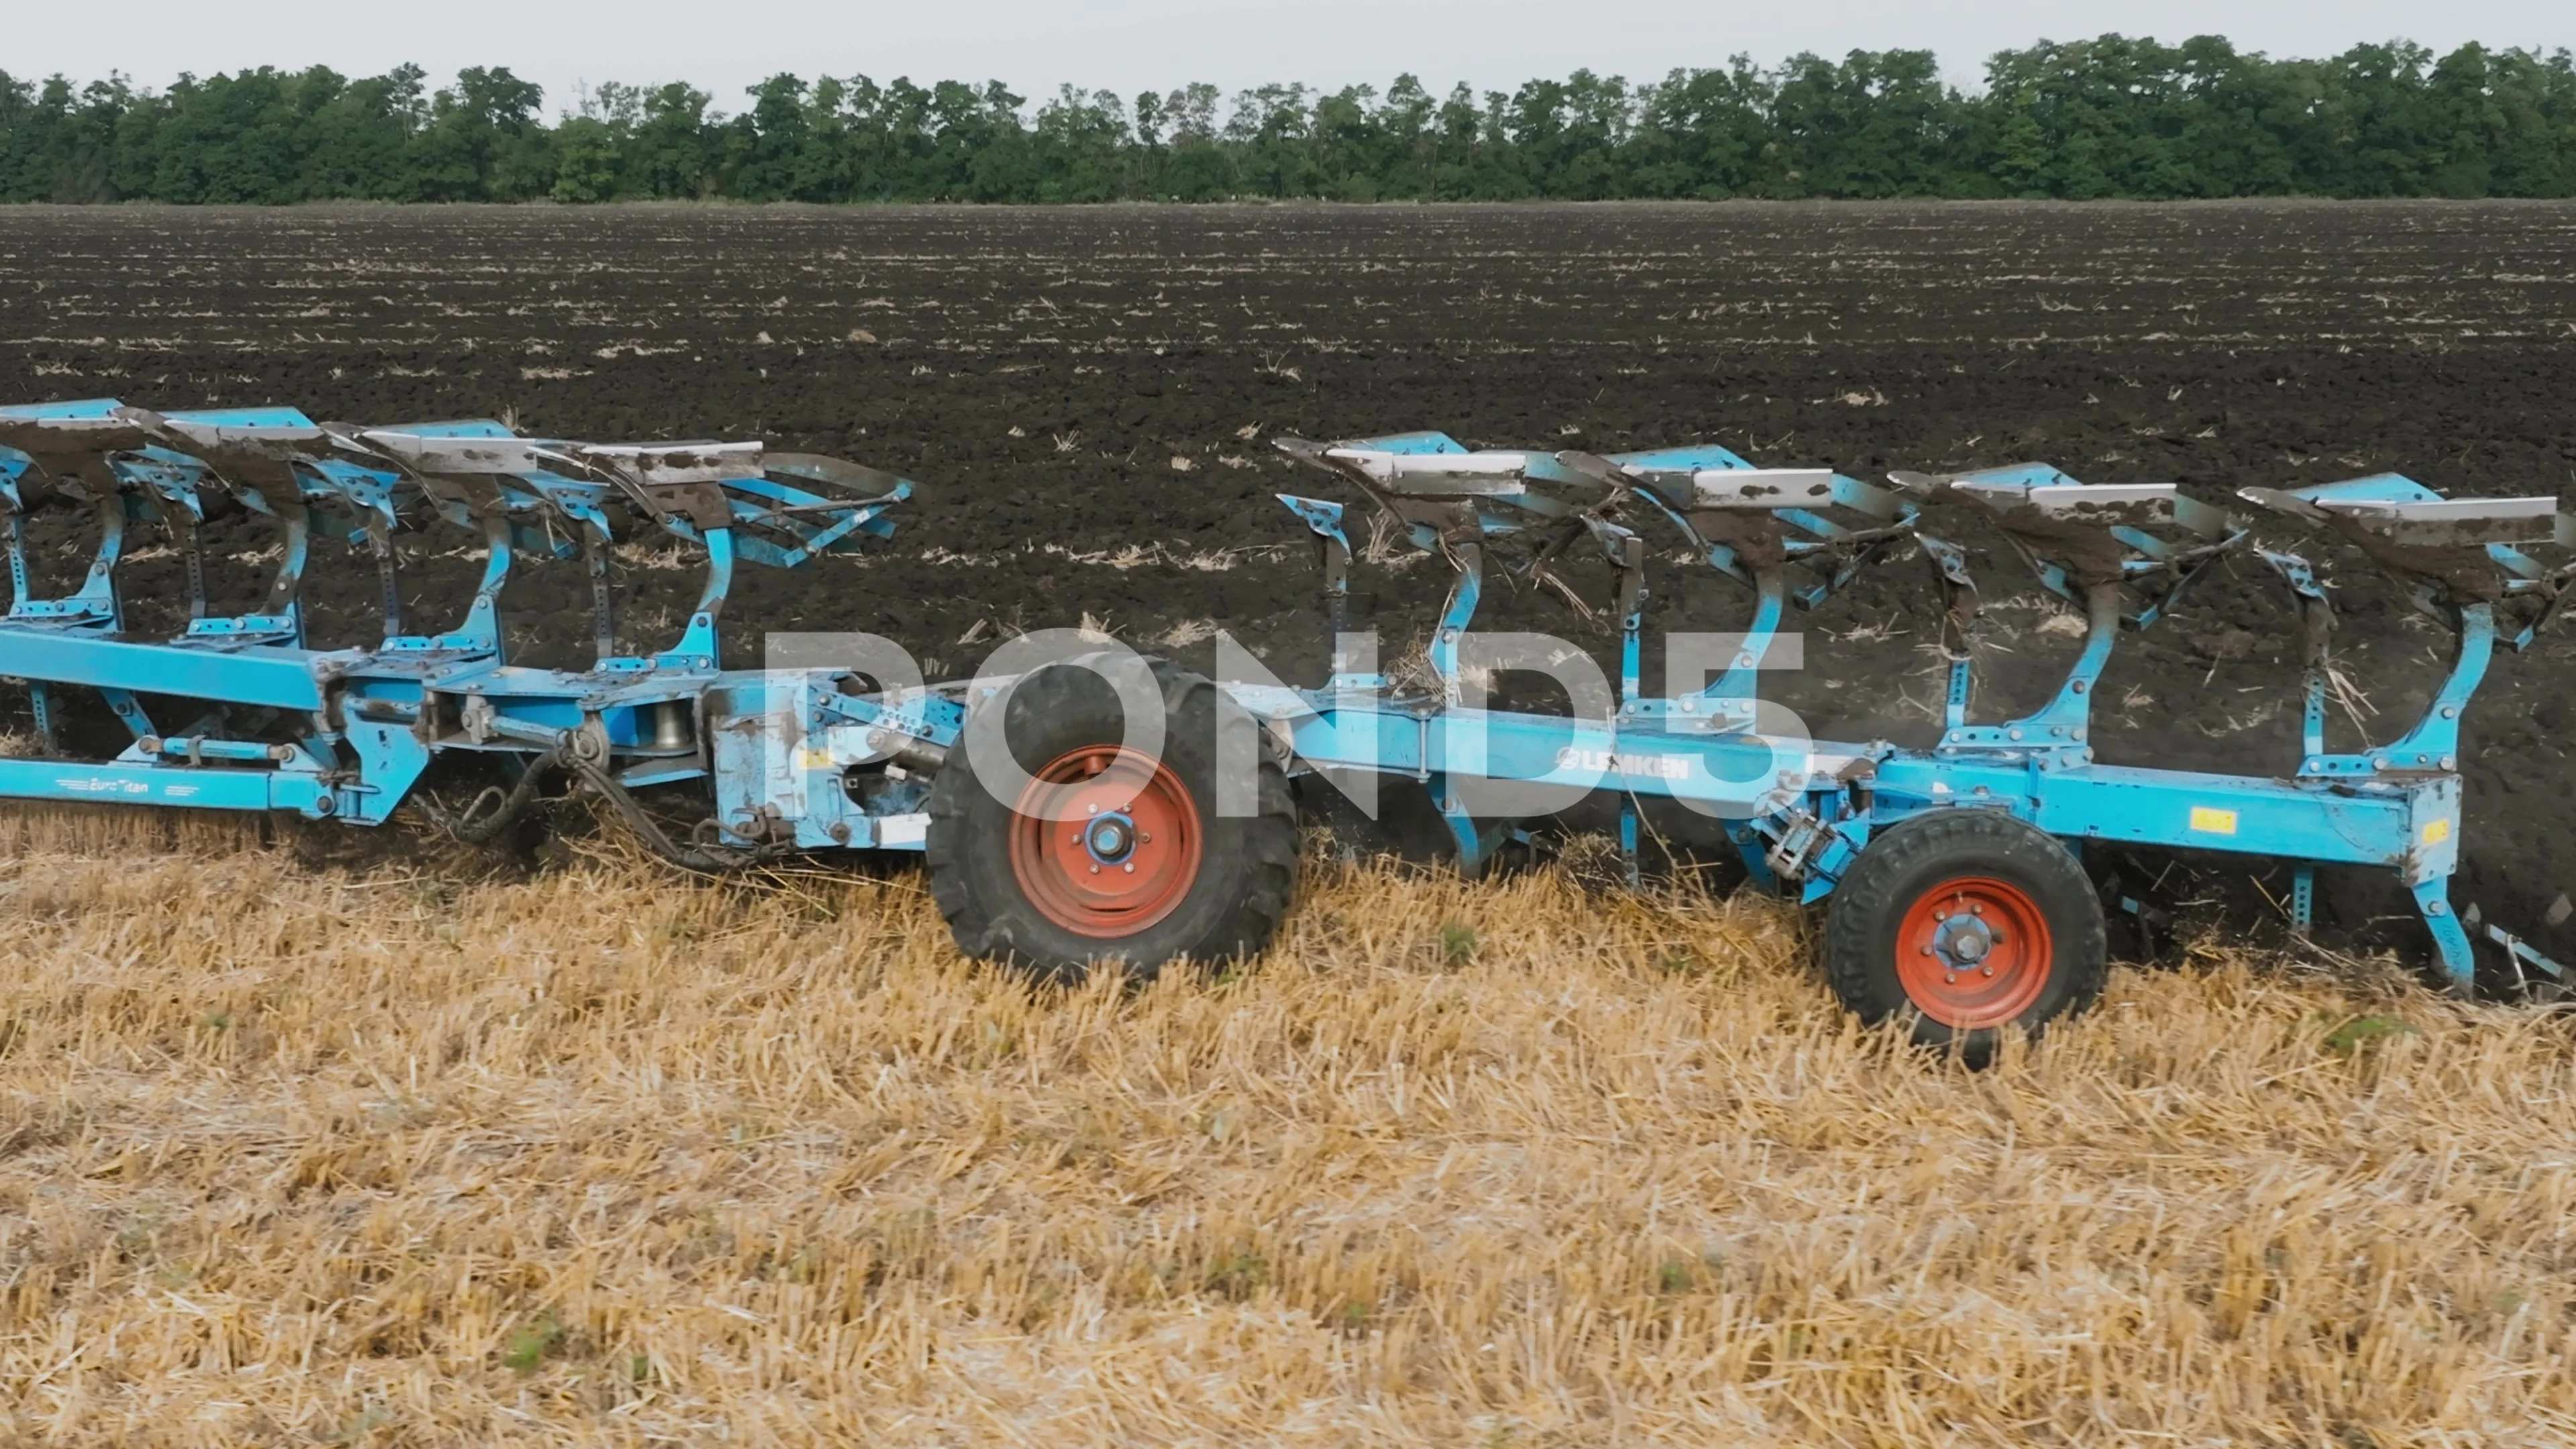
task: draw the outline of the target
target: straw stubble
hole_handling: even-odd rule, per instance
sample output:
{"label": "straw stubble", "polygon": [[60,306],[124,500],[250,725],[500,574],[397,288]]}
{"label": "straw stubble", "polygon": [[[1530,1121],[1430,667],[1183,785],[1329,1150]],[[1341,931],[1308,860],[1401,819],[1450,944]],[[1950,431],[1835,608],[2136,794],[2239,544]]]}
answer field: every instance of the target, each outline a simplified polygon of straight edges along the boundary
{"label": "straw stubble", "polygon": [[1823,994],[1790,914],[1755,902],[1594,895],[1552,872],[1491,884],[1317,862],[1284,941],[1249,968],[1052,993],[959,960],[914,879],[708,885],[594,858],[530,878],[462,881],[395,867],[335,868],[256,849],[145,858],[61,850],[16,857],[0,884],[0,1434],[16,1442],[1370,1444],[2562,1443],[2575,1435],[2576,1034],[2560,1015],[2444,1003],[2405,986],[2206,958],[2181,971],[2119,971],[2100,1011],[1976,1074],[1855,1027]]}

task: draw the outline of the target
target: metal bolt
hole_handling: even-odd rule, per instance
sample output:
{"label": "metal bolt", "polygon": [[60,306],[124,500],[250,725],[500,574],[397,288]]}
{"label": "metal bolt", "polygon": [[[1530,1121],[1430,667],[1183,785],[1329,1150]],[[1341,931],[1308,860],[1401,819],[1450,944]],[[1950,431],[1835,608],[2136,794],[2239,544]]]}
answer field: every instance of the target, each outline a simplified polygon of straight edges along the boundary
{"label": "metal bolt", "polygon": [[1097,804],[1093,803],[1088,806],[1088,813],[1094,815],[1099,814],[1099,808]]}
{"label": "metal bolt", "polygon": [[2441,758],[2441,767],[2445,770],[2452,770],[2457,768],[2456,757],[2447,755]]}
{"label": "metal bolt", "polygon": [[1100,866],[1096,863],[1089,866],[1089,873],[1094,874],[1100,873]]}
{"label": "metal bolt", "polygon": [[2441,711],[2442,717],[2447,719],[2456,717],[2458,713],[2457,707],[2453,706],[2445,706]]}
{"label": "metal bolt", "polygon": [[1927,957],[1933,955],[1934,951],[1931,946],[1927,945],[1920,948],[1920,954]]}
{"label": "metal bolt", "polygon": [[1137,843],[1141,845],[1151,843],[1152,839],[1150,834],[1140,832],[1136,838]]}
{"label": "metal bolt", "polygon": [[1979,916],[1982,915],[1982,904],[1972,904],[1970,908],[1970,914]]}
{"label": "metal bolt", "polygon": [[2012,740],[2018,741],[2023,738],[2023,732],[2018,728],[2008,731],[2008,737]]}
{"label": "metal bolt", "polygon": [[1945,984],[1955,984],[1957,980],[1957,976],[1955,972],[1945,972],[1944,979]]}
{"label": "metal bolt", "polygon": [[2001,943],[2005,941],[2007,935],[2001,928],[1990,928],[1990,942]]}
{"label": "metal bolt", "polygon": [[1991,978],[1994,974],[1994,967],[1987,966],[1981,969],[1983,976]]}
{"label": "metal bolt", "polygon": [[1134,873],[1135,867],[1132,861],[1125,864],[1123,867],[1124,872],[1130,874]]}

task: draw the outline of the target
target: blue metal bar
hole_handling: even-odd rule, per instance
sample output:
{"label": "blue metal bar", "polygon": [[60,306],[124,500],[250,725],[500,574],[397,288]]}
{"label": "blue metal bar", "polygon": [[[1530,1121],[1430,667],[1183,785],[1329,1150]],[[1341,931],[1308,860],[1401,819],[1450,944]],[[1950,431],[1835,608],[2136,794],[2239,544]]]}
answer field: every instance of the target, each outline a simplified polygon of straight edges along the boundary
{"label": "blue metal bar", "polygon": [[1429,662],[1442,684],[1444,703],[1455,708],[1463,699],[1458,657],[1460,644],[1481,598],[1483,551],[1480,544],[1468,542],[1453,546],[1459,574],[1438,629],[1428,649]]}
{"label": "blue metal bar", "polygon": [[[2121,621],[2120,585],[2098,582],[2086,588],[2088,628],[2085,644],[2052,698],[2044,707],[2022,718],[1997,725],[1948,724],[1938,750],[1945,755],[1999,751],[2015,755],[2044,755],[2063,764],[2089,759],[2089,710],[2093,693],[2117,639]],[[1953,707],[1963,715],[1965,701],[1957,684],[1962,662],[1953,661]]]}
{"label": "blue metal bar", "polygon": [[1625,884],[1632,890],[1640,886],[1641,875],[1638,857],[1639,837],[1638,805],[1634,795],[1623,791],[1620,796],[1619,843]]}
{"label": "blue metal bar", "polygon": [[2437,768],[2445,771],[2458,769],[2456,755],[2461,715],[2488,668],[2497,636],[2492,605],[2483,602],[2466,604],[2459,609],[2459,644],[2452,670],[2413,728],[2402,739],[2372,754],[2390,763],[2382,768]]}
{"label": "blue metal bar", "polygon": [[2445,774],[2376,782],[2298,781],[2087,764],[2042,766],[2000,751],[1947,756],[1856,744],[1778,744],[1752,735],[1659,729],[1660,715],[1608,723],[1567,717],[1456,709],[1422,712],[1350,705],[1318,691],[1305,696],[1311,711],[1290,722],[1297,757],[1313,767],[1378,770],[1429,779],[1482,778],[1623,791],[1695,802],[1723,819],[1747,819],[1765,810],[1781,769],[1807,773],[1806,790],[1845,792],[1837,761],[1868,760],[1873,817],[1883,824],[1928,809],[1980,804],[2013,809],[2058,836],[2393,868],[2410,881],[2448,875],[2456,858],[2459,781]]}
{"label": "blue metal bar", "polygon": [[1444,773],[1434,773],[1427,781],[1436,809],[1450,833],[1457,853],[1455,863],[1461,874],[1472,879],[1481,874],[1490,861],[1486,835],[1457,794],[1452,779]]}
{"label": "blue metal bar", "polygon": [[13,629],[0,632],[0,657],[6,672],[36,681],[172,695],[209,701],[309,711],[320,709],[323,696],[304,652],[257,645],[224,651],[98,638],[88,631]]}
{"label": "blue metal bar", "polygon": [[1698,693],[1705,701],[1740,702],[1746,709],[1748,726],[1750,706],[1759,696],[1759,669],[1775,637],[1784,613],[1786,578],[1782,571],[1773,567],[1756,573],[1757,604],[1755,614],[1748,626],[1727,672]]}
{"label": "blue metal bar", "polygon": [[708,572],[700,597],[681,639],[672,649],[654,657],[657,668],[690,668],[712,670],[718,667],[718,638],[715,624],[728,594],[734,573],[734,531],[729,528],[706,529],[704,541],[708,551]]}
{"label": "blue metal bar", "polygon": [[426,647],[488,656],[496,665],[504,660],[505,643],[498,615],[499,600],[515,561],[509,520],[498,508],[482,518],[482,526],[487,548],[486,565],[466,615],[454,631],[423,642]]}
{"label": "blue metal bar", "polygon": [[1620,699],[1623,704],[1633,704],[1641,696],[1641,612],[1630,612],[1621,619],[1621,656]]}
{"label": "blue metal bar", "polygon": [[107,688],[100,691],[107,704],[127,727],[135,739],[140,740],[154,733],[153,725],[133,693],[125,689]]}
{"label": "blue metal bar", "polygon": [[0,759],[0,797],[68,802],[102,802],[248,811],[287,810],[314,817],[335,814],[338,805],[330,790],[314,774],[267,769],[107,764],[52,760]]}
{"label": "blue metal bar", "polygon": [[25,528],[23,516],[16,504],[14,495],[4,500],[9,506],[7,526],[7,546],[12,598],[10,613],[16,616],[30,601],[30,577],[25,555]]}
{"label": "blue metal bar", "polygon": [[2412,883],[2412,893],[2434,941],[2438,958],[2451,993],[2465,998],[2474,992],[2474,951],[2468,935],[2447,900],[2448,873]]}

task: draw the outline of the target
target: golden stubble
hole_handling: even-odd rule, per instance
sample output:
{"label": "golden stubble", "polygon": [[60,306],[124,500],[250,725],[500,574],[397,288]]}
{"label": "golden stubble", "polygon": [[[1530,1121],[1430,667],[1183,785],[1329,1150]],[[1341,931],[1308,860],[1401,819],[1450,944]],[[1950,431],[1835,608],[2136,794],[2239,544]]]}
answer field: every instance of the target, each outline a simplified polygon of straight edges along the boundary
{"label": "golden stubble", "polygon": [[21,830],[0,873],[0,1437],[19,1443],[1760,1444],[2544,1444],[2576,1439],[2576,1024],[2535,1009],[2451,1005],[2392,979],[2203,956],[2183,970],[2119,970],[2101,1010],[1977,1073],[1857,1027],[1824,994],[1793,914],[1757,901],[1590,893],[1555,871],[1482,885],[1406,869],[1311,864],[1303,903],[1273,952],[1244,968],[1052,991],[958,959],[915,877],[708,884],[595,853],[527,879],[410,865],[334,866],[175,824],[146,846]]}

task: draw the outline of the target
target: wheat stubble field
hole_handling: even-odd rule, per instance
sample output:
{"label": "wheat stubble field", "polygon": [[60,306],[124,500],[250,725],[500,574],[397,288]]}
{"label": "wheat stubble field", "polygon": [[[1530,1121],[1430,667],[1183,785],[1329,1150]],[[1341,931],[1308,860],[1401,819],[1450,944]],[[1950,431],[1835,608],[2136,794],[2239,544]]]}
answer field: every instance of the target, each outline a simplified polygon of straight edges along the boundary
{"label": "wheat stubble field", "polygon": [[1323,861],[1289,937],[1251,971],[1050,993],[957,960],[913,879],[689,886],[599,852],[528,878],[460,879],[451,862],[337,868],[200,827],[140,862],[59,821],[19,832],[0,927],[0,1433],[22,1443],[1757,1444],[2546,1444],[2575,1437],[2576,1024],[2560,1014],[2439,1002],[2395,978],[2201,955],[2180,970],[2121,970],[2103,1010],[1981,1074],[1906,1053],[1824,1007],[1787,913],[1677,890],[1649,901],[1591,894],[1561,869],[1494,885]]}
{"label": "wheat stubble field", "polygon": [[[352,858],[302,833],[267,844],[219,824],[0,814],[0,1443],[175,1445],[1939,1445],[2514,1446],[2576,1441],[2576,1015],[2429,997],[2408,963],[2248,953],[2207,932],[2179,967],[2118,969],[2101,1009],[1981,1073],[1904,1051],[1834,1009],[1791,912],[1678,885],[1643,899],[1595,891],[1581,857],[1493,884],[1315,856],[1286,936],[1260,961],[1151,986],[1048,992],[958,959],[914,875],[684,881],[593,838],[511,869],[422,843]],[[1476,442],[1626,447],[1712,436],[1764,459],[1874,470],[2050,457],[2100,481],[2172,476],[2203,495],[2386,466],[2458,493],[2555,491],[2575,470],[2576,212],[2561,206],[859,209],[25,210],[1,237],[0,401],[113,393],[150,406],[278,402],[363,420],[501,412],[576,436],[764,435],[917,473],[925,495],[863,568],[742,583],[738,628],[872,628],[971,671],[965,641],[1097,615],[1139,644],[1223,625],[1296,672],[1318,662],[1310,568],[1267,491],[1296,484],[1252,439],[1445,426]],[[2500,663],[2471,716],[2466,895],[2564,955],[2576,948],[2563,722],[2572,643]],[[2117,740],[2139,762],[2263,769],[2295,747],[2283,603],[2244,577],[2122,650]],[[1891,571],[1816,618],[1819,722],[1866,717],[1926,674],[1927,587]],[[2382,587],[2352,569],[2344,638],[2393,718],[2430,658]],[[580,576],[532,570],[517,619],[578,643]],[[1653,628],[1724,625],[1741,600],[1668,570]],[[1439,603],[1426,571],[1376,602],[1389,628]],[[64,513],[32,520],[49,567],[79,557]],[[334,560],[319,613],[366,594],[365,567]],[[423,554],[416,578],[470,588],[473,559]],[[131,571],[167,610],[174,563]]]}

